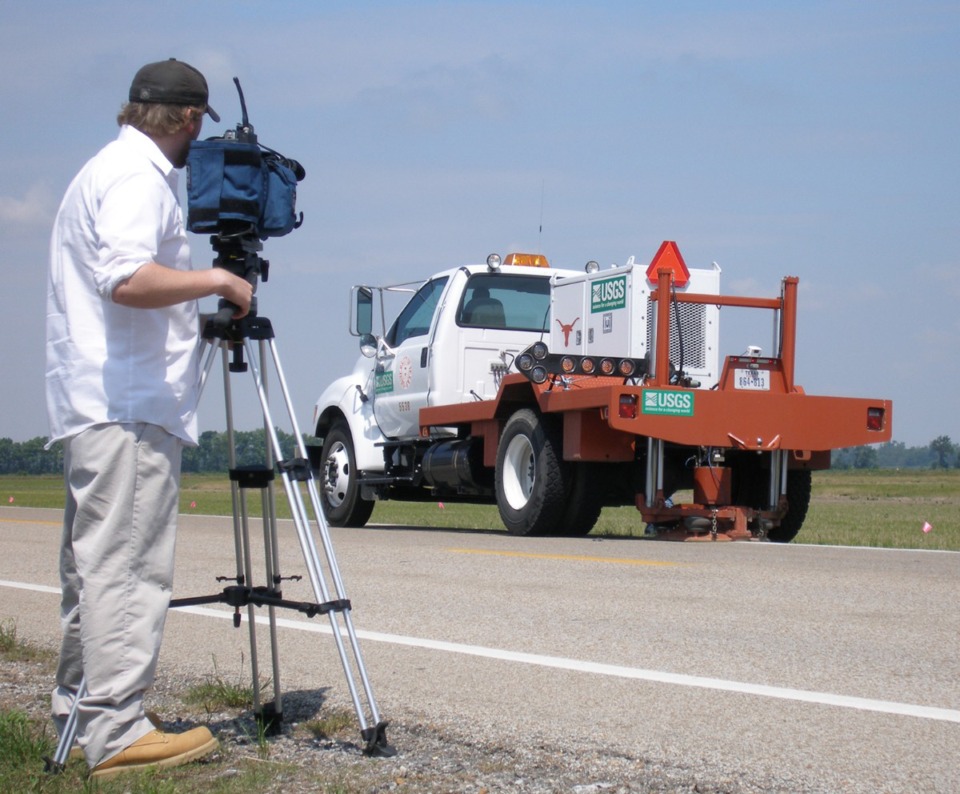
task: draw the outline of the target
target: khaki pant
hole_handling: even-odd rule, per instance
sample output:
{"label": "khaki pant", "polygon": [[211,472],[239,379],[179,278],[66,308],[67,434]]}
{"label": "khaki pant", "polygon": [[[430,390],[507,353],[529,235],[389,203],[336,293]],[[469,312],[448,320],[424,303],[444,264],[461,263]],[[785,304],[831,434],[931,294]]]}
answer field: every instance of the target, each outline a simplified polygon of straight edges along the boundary
{"label": "khaki pant", "polygon": [[52,712],[58,731],[62,729],[84,675],[88,692],[78,705],[78,740],[91,767],[109,758],[154,729],[143,713],[143,694],[153,683],[172,587],[182,442],[158,426],[141,423],[102,425],[84,431],[65,442],[65,475],[67,494],[60,560],[62,641],[56,686],[52,699]]}

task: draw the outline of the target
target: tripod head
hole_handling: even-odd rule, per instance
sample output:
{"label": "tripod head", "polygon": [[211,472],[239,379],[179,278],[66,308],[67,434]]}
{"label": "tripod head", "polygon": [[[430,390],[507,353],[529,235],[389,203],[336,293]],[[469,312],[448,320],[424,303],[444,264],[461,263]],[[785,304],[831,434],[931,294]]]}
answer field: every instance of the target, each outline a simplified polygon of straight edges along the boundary
{"label": "tripod head", "polygon": [[[263,246],[254,228],[247,225],[232,231],[227,229],[211,236],[210,243],[217,255],[212,266],[225,268],[231,273],[247,280],[256,292],[260,280],[267,282],[269,274],[269,262],[260,256]],[[217,312],[212,319],[214,329],[220,334],[231,324],[232,318],[238,307],[227,299],[220,299]],[[255,295],[252,299],[248,316],[257,316],[257,299]]]}

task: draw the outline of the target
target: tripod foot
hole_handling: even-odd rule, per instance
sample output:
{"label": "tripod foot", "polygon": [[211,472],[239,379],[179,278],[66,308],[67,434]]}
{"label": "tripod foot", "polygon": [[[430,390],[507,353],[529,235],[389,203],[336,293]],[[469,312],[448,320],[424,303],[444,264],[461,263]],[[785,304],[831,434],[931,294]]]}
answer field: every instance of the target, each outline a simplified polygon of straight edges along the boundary
{"label": "tripod foot", "polygon": [[365,729],[360,733],[366,742],[364,750],[364,754],[373,757],[391,757],[395,756],[397,752],[395,748],[387,742],[386,733],[387,721],[381,721],[375,727]]}
{"label": "tripod foot", "polygon": [[276,736],[281,734],[282,730],[283,716],[282,711],[278,711],[274,702],[263,704],[261,711],[255,714],[255,718],[258,726],[263,732],[263,736]]}
{"label": "tripod foot", "polygon": [[65,769],[65,764],[57,763],[53,758],[45,756],[43,759],[45,765],[44,770],[45,774],[58,775],[62,773]]}

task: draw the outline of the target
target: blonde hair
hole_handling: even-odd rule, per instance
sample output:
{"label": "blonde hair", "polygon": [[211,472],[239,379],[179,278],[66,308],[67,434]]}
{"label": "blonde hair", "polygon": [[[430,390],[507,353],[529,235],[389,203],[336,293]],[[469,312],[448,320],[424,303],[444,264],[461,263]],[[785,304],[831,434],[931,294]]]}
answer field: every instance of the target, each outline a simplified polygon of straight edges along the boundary
{"label": "blonde hair", "polygon": [[130,125],[147,135],[160,136],[172,134],[179,131],[188,123],[202,116],[206,109],[204,106],[191,106],[157,103],[130,102],[123,105],[117,117],[118,125]]}

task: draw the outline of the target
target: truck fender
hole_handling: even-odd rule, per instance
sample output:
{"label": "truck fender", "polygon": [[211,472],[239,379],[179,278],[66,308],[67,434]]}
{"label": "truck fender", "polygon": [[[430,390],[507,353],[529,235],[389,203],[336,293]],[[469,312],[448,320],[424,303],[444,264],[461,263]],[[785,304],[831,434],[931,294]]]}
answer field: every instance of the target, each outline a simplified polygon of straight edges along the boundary
{"label": "truck fender", "polygon": [[336,380],[325,389],[315,405],[315,435],[322,438],[338,419],[345,421],[349,427],[353,443],[356,466],[362,471],[384,471],[384,459],[381,444],[386,440],[375,419],[372,402],[366,395],[365,385],[354,374]]}

